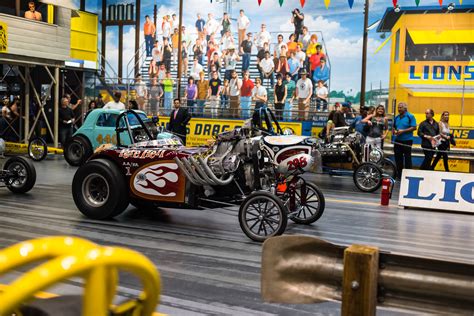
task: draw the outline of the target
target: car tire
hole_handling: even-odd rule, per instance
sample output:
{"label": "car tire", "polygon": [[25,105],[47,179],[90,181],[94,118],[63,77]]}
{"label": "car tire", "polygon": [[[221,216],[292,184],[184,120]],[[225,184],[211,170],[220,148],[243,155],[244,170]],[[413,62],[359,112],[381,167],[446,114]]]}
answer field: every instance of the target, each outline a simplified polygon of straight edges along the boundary
{"label": "car tire", "polygon": [[28,148],[28,153],[29,157],[35,161],[41,161],[47,157],[48,151],[46,142],[41,138],[39,137],[35,137],[29,141]]}
{"label": "car tire", "polygon": [[29,160],[22,157],[13,157],[8,159],[4,165],[3,169],[11,171],[16,172],[20,175],[18,179],[12,182],[6,183],[6,186],[11,192],[21,194],[25,193],[29,191],[34,187],[36,180],[36,171],[33,163]]}
{"label": "car tire", "polygon": [[75,173],[72,184],[72,193],[75,204],[82,213],[89,218],[103,220],[112,218],[121,214],[127,207],[129,203],[129,194],[127,182],[120,170],[113,162],[105,159],[97,159],[88,162],[79,168]]}
{"label": "car tire", "polygon": [[388,158],[384,158],[382,162],[380,167],[385,175],[390,176],[392,179],[396,179],[397,175],[397,168],[394,162]]}
{"label": "car tire", "polygon": [[[281,235],[286,229],[288,216],[286,208],[280,198],[268,192],[258,191],[251,194],[243,201],[239,211],[239,223],[241,228],[245,235],[254,241],[262,242],[271,237]],[[265,209],[262,210],[261,206],[265,204]],[[277,225],[274,227],[270,222],[272,222]],[[257,225],[258,231],[254,231]]]}
{"label": "car tire", "polygon": [[367,162],[359,165],[354,171],[353,176],[354,183],[358,189],[364,192],[373,192],[379,189],[382,184],[383,173],[380,167],[373,163]]}
{"label": "car tire", "polygon": [[93,153],[91,144],[87,139],[81,136],[75,136],[67,142],[64,149],[64,157],[68,164],[72,166],[79,166],[83,165],[92,154]]}
{"label": "car tire", "polygon": [[[312,198],[314,195],[317,199],[317,206],[307,204],[302,206],[298,212],[289,217],[294,223],[308,225],[313,223],[317,221],[323,214],[325,207],[325,199],[323,194],[321,190],[313,183],[305,181],[307,194],[306,198]],[[296,196],[297,203],[301,205],[301,185],[300,187],[300,192]],[[309,216],[305,215],[308,211]]]}

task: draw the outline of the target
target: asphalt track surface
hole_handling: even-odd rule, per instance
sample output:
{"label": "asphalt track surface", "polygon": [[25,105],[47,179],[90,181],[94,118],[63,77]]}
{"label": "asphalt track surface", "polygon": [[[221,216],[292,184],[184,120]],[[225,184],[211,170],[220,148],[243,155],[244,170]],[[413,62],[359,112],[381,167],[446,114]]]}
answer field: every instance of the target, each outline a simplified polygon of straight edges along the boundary
{"label": "asphalt track surface", "polygon": [[[155,263],[161,273],[163,290],[158,311],[172,315],[340,315],[340,304],[335,302],[306,305],[265,304],[260,297],[260,274],[261,244],[250,241],[240,230],[236,209],[191,210],[169,209],[141,211],[130,206],[124,214],[112,221],[96,221],[85,218],[75,207],[71,194],[71,184],[76,168],[68,166],[63,159],[57,158],[35,163],[38,176],[36,187],[26,195],[14,195],[6,189],[0,189],[0,247],[5,247],[24,240],[51,235],[68,235],[84,237],[100,244],[128,247],[143,253]],[[311,179],[322,189],[326,199],[325,213],[319,221],[310,226],[298,225],[289,222],[286,234],[303,234],[315,236],[337,244],[348,245],[356,243],[377,246],[382,250],[470,263],[474,262],[474,222],[473,215],[405,209],[396,206],[398,197],[396,189],[390,207],[379,206],[380,193],[367,194],[357,191],[350,178],[325,175],[310,175]],[[130,276],[122,275],[119,291],[119,300],[136,295],[140,288],[138,282]],[[51,292],[59,294],[81,294],[82,283],[80,279],[73,279],[53,288]],[[378,315],[406,315],[412,313],[378,308]],[[15,275],[0,278],[0,283],[10,281]],[[0,166],[6,161],[0,159]]]}

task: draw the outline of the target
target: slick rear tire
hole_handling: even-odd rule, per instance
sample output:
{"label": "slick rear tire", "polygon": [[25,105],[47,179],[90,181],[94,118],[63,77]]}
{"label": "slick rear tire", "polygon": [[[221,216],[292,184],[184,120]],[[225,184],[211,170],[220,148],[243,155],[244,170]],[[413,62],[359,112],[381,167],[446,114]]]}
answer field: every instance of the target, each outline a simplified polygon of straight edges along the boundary
{"label": "slick rear tire", "polygon": [[72,166],[79,166],[83,165],[92,154],[92,147],[89,141],[85,138],[81,136],[75,136],[67,142],[64,149],[64,157],[68,164]]}
{"label": "slick rear tire", "polygon": [[285,207],[281,199],[267,192],[262,191],[258,191],[249,195],[243,202],[239,210],[239,223],[242,230],[246,236],[255,241],[262,242],[271,237],[283,234],[286,228],[288,215]]}
{"label": "slick rear tire", "polygon": [[3,168],[5,170],[16,173],[18,177],[11,179],[13,180],[5,184],[11,192],[20,194],[25,193],[31,190],[35,184],[36,180],[36,172],[35,168],[33,164],[30,160],[17,156],[19,157],[13,157],[7,160]]}
{"label": "slick rear tire", "polygon": [[79,168],[75,173],[72,184],[72,193],[74,201],[79,210],[86,216],[93,219],[103,220],[112,218],[122,213],[127,207],[129,203],[129,195],[127,183],[119,168],[111,161],[104,159],[97,159],[88,162]]}

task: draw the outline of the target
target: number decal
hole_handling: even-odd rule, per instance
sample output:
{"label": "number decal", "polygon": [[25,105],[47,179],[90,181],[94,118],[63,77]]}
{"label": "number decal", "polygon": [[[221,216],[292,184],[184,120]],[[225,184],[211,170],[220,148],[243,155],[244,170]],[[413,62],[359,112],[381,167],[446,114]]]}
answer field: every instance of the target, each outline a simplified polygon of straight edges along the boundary
{"label": "number decal", "polygon": [[289,171],[293,171],[297,169],[298,168],[304,168],[308,165],[306,157],[302,156],[298,159],[299,158],[296,158],[287,162],[288,170]]}

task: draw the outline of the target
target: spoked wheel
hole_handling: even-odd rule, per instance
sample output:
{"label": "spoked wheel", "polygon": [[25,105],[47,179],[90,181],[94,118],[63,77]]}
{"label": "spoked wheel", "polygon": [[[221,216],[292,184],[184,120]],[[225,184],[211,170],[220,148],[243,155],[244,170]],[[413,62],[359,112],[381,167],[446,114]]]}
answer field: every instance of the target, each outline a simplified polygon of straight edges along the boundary
{"label": "spoked wheel", "polygon": [[382,181],[383,176],[382,171],[378,166],[372,163],[367,162],[359,165],[354,172],[353,179],[355,184],[358,189],[364,192],[373,192],[380,188]]}
{"label": "spoked wheel", "polygon": [[322,215],[324,211],[325,205],[325,201],[324,196],[320,189],[314,184],[310,182],[306,182],[304,179],[300,179],[296,184],[295,193],[295,203],[294,207],[290,211],[290,219],[294,222],[300,224],[310,224],[318,220]]}
{"label": "spoked wheel", "polygon": [[286,209],[281,200],[277,197],[267,192],[254,192],[245,199],[242,204],[239,211],[239,222],[242,230],[249,238],[255,241],[262,242],[270,237],[280,235],[285,231],[287,224],[287,214]]}
{"label": "spoked wheel", "polygon": [[15,193],[25,193],[31,190],[35,184],[36,180],[36,172],[34,166],[32,162],[22,157],[15,157],[8,159],[4,166],[4,170],[10,171],[13,175],[6,184],[7,188],[11,191]]}
{"label": "spoked wheel", "polygon": [[384,175],[390,176],[392,179],[396,179],[397,173],[397,169],[395,163],[391,160],[387,158],[384,158],[382,162],[381,167],[382,170]]}
{"label": "spoked wheel", "polygon": [[28,153],[29,157],[35,161],[40,161],[46,158],[48,152],[46,143],[42,138],[38,137],[37,137],[30,140],[28,146]]}

